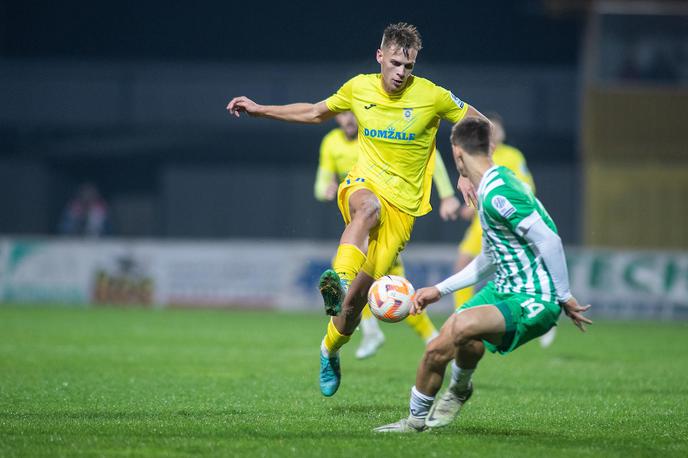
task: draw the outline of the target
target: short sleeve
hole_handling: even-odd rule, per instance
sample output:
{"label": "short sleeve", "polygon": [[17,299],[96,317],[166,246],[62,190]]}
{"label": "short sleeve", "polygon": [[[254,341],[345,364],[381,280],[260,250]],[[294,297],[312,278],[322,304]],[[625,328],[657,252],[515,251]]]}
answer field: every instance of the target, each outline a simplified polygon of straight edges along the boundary
{"label": "short sleeve", "polygon": [[492,219],[505,225],[506,227],[520,236],[523,236],[533,224],[541,218],[537,211],[535,201],[527,195],[523,194],[504,188],[491,193],[483,200],[483,209]]}
{"label": "short sleeve", "polygon": [[337,92],[325,100],[326,105],[330,111],[338,113],[351,110],[352,102],[352,89],[355,78],[352,78],[339,88]]}
{"label": "short sleeve", "polygon": [[465,115],[468,109],[468,104],[463,101],[451,92],[441,87],[436,86],[435,108],[437,113],[440,117],[453,123],[460,121]]}

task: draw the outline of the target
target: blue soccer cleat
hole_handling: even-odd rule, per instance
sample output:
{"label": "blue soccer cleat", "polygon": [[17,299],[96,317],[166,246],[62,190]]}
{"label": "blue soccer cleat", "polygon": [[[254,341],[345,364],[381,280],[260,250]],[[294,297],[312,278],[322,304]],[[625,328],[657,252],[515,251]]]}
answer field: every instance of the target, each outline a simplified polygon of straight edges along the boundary
{"label": "blue soccer cleat", "polygon": [[326,357],[321,354],[320,357],[320,373],[319,380],[321,392],[324,396],[329,397],[335,394],[339,387],[341,380],[340,362],[339,355],[336,355],[332,357]]}
{"label": "blue soccer cleat", "polygon": [[346,286],[337,273],[332,269],[327,269],[322,274],[319,281],[319,289],[323,298],[326,315],[337,316],[341,311],[343,301],[346,294]]}

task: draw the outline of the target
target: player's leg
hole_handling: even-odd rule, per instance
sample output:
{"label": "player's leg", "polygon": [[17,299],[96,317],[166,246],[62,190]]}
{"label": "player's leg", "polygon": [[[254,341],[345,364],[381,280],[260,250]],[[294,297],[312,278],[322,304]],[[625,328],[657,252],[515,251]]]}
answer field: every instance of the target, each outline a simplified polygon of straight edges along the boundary
{"label": "player's leg", "polygon": [[[342,303],[341,313],[332,318],[327,336],[323,343],[323,349],[330,359],[339,357],[334,353],[349,340],[359,322],[362,309],[367,304],[367,294],[375,278],[379,278],[388,272],[395,258],[409,240],[415,218],[402,212],[380,199],[381,208],[379,213],[380,223],[371,230],[368,239],[368,253],[365,263],[361,266],[361,270],[351,283]],[[341,378],[341,373],[336,373],[336,382],[323,383],[321,378],[321,391],[327,396],[331,396],[338,388]]]}
{"label": "player's leg", "polygon": [[556,327],[552,327],[550,330],[539,338],[540,346],[543,348],[547,348],[552,345],[555,339],[556,335]]}
{"label": "player's leg", "polygon": [[[483,339],[495,345],[501,344],[506,328],[505,318],[499,309],[492,305],[484,305],[463,310],[462,313],[452,315],[441,329],[439,336],[429,344],[417,370],[416,383],[411,392],[409,417],[398,422],[380,427],[374,430],[380,432],[405,432],[422,431],[434,421],[433,427],[439,421],[449,423],[456,415],[472,391],[472,387],[464,390],[459,399],[454,399],[453,409],[439,411],[433,404],[437,393],[441,387],[447,364],[456,358],[459,367],[472,373],[484,353]],[[470,377],[467,382],[470,387]],[[447,419],[447,414],[452,416]]]}
{"label": "player's leg", "polygon": [[381,205],[377,197],[369,188],[344,188],[340,195],[340,209],[347,224],[341,238],[337,252],[333,262],[333,269],[326,270],[321,276],[319,287],[323,297],[326,313],[333,316],[340,312],[342,303],[347,287],[351,283],[366,260],[367,245],[369,233],[379,222]]}
{"label": "player's leg", "polygon": [[[333,269],[328,269],[322,274],[319,285],[327,314],[336,315],[340,313],[349,287],[365,262],[369,233],[379,222],[380,214],[380,201],[368,188],[353,188],[340,189],[340,209],[347,224],[341,238],[337,253],[333,262]],[[345,330],[341,319],[338,327],[332,318],[328,324],[326,334],[321,345],[321,358],[320,381],[321,392],[326,396],[331,396],[337,391],[341,378],[340,366],[338,353],[340,348],[349,341],[352,331]]]}
{"label": "player's leg", "polygon": [[[334,316],[329,323],[321,345],[319,384],[322,394],[331,397],[337,390],[341,381],[341,373],[339,357],[339,349],[349,341],[355,327],[351,330],[350,323],[357,323],[365,301],[359,306],[343,308],[350,285],[355,284],[357,275],[367,258],[365,253],[370,231],[379,224],[381,205],[377,197],[370,189],[353,187],[340,189],[339,203],[342,214],[347,225],[341,238],[339,247],[333,263],[333,269],[328,269],[321,275],[319,287],[324,301],[326,313]],[[355,311],[355,317],[349,316]]]}
{"label": "player's leg", "polygon": [[[531,340],[541,336],[555,325],[561,309],[557,303],[545,301],[543,297],[537,297],[520,294],[502,294],[494,293],[494,284],[490,283],[472,300],[456,313],[454,336],[457,338],[458,355],[452,366],[452,379],[448,389],[443,392],[434,403],[426,420],[426,427],[439,427],[447,425],[457,416],[462,406],[471,396],[473,389],[471,379],[478,362],[486,346],[490,351],[506,354]],[[483,314],[480,319],[489,319],[486,313],[491,313],[496,323],[501,313],[503,330],[500,340],[484,334],[481,342],[466,340],[466,337],[472,334],[461,327],[471,326],[470,321],[462,318],[470,317],[475,318],[478,312]],[[492,302],[494,306],[475,305],[481,302]]]}
{"label": "player's leg", "polygon": [[[410,315],[404,320],[406,324],[410,326],[423,341],[426,345],[438,335],[438,332],[428,315],[426,311],[418,315]],[[406,277],[404,264],[400,254],[392,266],[389,272],[390,275],[396,275],[402,277]]]}

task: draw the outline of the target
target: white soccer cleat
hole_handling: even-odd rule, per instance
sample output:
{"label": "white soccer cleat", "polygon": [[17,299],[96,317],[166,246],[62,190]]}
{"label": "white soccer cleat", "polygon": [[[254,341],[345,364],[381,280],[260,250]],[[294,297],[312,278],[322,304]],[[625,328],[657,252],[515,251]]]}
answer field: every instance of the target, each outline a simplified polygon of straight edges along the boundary
{"label": "white soccer cleat", "polygon": [[446,390],[435,402],[431,408],[425,422],[426,426],[430,428],[437,428],[449,425],[459,414],[462,407],[468,400],[471,396],[473,392],[473,387],[471,382],[467,390],[456,394],[451,388]]}
{"label": "white soccer cleat", "polygon": [[381,426],[374,429],[373,432],[384,433],[418,433],[426,430],[427,428],[423,419],[411,416],[407,417],[409,418],[402,419],[397,422]]}
{"label": "white soccer cleat", "polygon": [[556,327],[552,327],[549,331],[540,337],[539,341],[542,348],[548,348],[554,342],[556,334]]}
{"label": "white soccer cleat", "polygon": [[371,357],[376,354],[378,350],[383,344],[385,339],[384,334],[380,331],[372,333],[366,334],[364,332],[362,340],[359,346],[356,351],[355,355],[357,359],[363,359]]}

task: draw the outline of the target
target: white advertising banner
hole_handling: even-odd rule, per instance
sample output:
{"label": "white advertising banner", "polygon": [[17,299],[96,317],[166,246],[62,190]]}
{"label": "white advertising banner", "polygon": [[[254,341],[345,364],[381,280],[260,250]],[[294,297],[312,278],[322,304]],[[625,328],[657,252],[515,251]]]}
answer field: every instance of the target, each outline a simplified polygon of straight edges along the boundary
{"label": "white advertising banner", "polygon": [[[308,242],[247,240],[220,242],[121,240],[1,239],[0,244],[0,296],[5,303],[130,304],[155,306],[232,307],[320,311],[321,306],[317,286],[318,276],[330,264],[337,242]],[[567,252],[573,292],[581,302],[593,304],[593,315],[627,318],[688,318],[688,252],[626,251],[569,248]],[[436,283],[452,273],[456,245],[411,244],[403,254],[407,277],[417,287]],[[451,313],[451,298],[446,298],[432,309],[438,313]]]}

